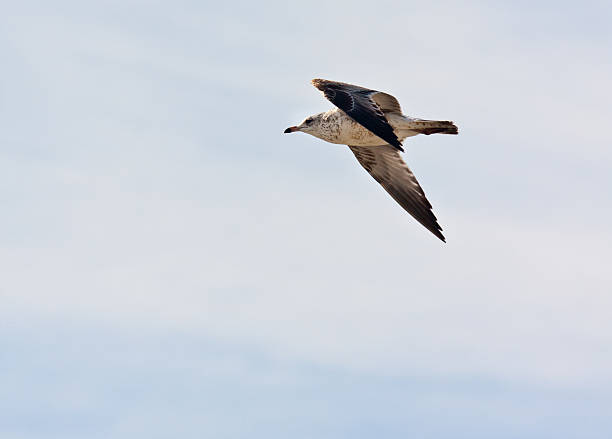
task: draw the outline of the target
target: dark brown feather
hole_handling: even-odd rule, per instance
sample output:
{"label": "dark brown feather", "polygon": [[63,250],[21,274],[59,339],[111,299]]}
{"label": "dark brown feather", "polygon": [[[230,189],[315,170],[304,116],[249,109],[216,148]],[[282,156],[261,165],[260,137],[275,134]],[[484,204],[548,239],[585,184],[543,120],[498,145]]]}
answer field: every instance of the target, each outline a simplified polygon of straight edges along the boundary
{"label": "dark brown feather", "polygon": [[[315,87],[322,91],[325,97],[354,120],[377,136],[397,149],[403,151],[402,145],[386,118],[383,110],[373,97],[381,92],[349,84],[321,79],[315,79],[311,82]],[[399,108],[399,104],[396,102],[389,106],[396,112]],[[395,100],[392,96],[385,94],[386,100],[390,102],[389,98]]]}
{"label": "dark brown feather", "polygon": [[400,156],[398,151],[390,145],[385,145],[369,147],[348,145],[359,162],[372,176],[402,207],[420,223],[445,243],[445,238],[435,216],[432,211],[432,207],[427,199],[423,190],[412,172]]}

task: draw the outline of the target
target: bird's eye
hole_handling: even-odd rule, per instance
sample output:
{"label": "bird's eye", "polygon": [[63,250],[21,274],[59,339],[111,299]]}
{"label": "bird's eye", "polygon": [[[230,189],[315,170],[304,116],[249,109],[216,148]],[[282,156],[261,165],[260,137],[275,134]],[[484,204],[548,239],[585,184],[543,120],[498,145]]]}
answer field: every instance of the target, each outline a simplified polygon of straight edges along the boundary
{"label": "bird's eye", "polygon": [[305,121],[306,124],[309,124],[313,122],[313,118],[307,118]]}

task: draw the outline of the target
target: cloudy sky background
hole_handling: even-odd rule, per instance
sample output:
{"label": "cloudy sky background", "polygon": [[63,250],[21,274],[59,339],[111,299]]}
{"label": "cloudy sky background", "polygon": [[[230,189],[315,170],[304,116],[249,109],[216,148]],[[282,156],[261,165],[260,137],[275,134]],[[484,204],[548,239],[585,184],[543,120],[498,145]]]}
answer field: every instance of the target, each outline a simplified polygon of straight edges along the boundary
{"label": "cloudy sky background", "polygon": [[[0,206],[0,436],[7,439],[64,438],[471,438],[609,438],[612,431],[612,236],[611,177],[612,161],[612,5],[608,2],[437,2],[356,2],[159,2],[127,0],[91,2],[4,2],[0,19]],[[332,106],[308,82],[315,77],[342,80],[392,92],[411,116],[455,120],[460,136],[422,136],[406,141],[406,158],[427,193],[449,242],[445,245],[415,222],[358,166],[349,150],[300,134],[282,135],[283,129]]]}

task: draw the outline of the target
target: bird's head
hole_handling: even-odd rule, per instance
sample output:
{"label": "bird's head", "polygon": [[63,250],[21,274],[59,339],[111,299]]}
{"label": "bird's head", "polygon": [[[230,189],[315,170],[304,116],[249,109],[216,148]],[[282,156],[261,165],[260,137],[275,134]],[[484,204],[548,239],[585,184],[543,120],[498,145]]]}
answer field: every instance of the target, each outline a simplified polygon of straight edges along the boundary
{"label": "bird's head", "polygon": [[321,122],[322,116],[326,113],[320,113],[315,115],[310,116],[303,120],[299,125],[290,127],[285,130],[284,133],[292,133],[297,131],[301,131],[313,135],[315,135]]}

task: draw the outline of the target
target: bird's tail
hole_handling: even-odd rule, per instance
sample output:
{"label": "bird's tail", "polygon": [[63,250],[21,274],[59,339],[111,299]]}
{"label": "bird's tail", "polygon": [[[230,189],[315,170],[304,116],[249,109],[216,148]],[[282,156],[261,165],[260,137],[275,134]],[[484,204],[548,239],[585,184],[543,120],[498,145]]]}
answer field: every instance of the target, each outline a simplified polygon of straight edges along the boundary
{"label": "bird's tail", "polygon": [[402,128],[407,129],[415,132],[427,135],[439,133],[444,134],[458,134],[458,129],[456,125],[450,121],[442,121],[424,120],[419,119],[415,120],[412,120]]}

